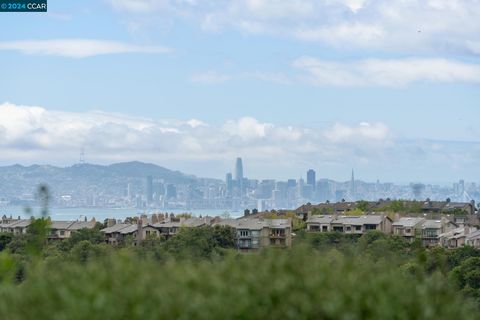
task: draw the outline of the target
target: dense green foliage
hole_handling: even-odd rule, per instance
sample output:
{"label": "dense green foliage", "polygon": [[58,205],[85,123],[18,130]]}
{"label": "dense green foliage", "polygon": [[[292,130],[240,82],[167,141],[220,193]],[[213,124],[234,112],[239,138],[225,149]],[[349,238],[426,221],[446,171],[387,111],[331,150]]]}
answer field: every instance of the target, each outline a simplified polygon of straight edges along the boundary
{"label": "dense green foliage", "polygon": [[[438,248],[428,251],[416,243],[408,244],[401,238],[373,232],[360,236],[332,233],[298,233],[291,250],[267,250],[246,254],[235,251],[234,230],[223,227],[184,229],[168,240],[150,239],[137,246],[127,243],[117,248],[102,243],[98,229],[80,231],[67,241],[37,242],[36,234],[11,237],[0,254],[0,319],[277,319],[477,319],[480,293],[480,252],[469,247],[451,251]],[[33,242],[42,254],[37,256],[29,249]]]}

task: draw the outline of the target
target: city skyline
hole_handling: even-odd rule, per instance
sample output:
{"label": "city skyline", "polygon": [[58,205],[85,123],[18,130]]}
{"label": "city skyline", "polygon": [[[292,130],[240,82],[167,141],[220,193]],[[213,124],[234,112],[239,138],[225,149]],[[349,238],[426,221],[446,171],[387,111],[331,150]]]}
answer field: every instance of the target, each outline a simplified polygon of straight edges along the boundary
{"label": "city skyline", "polygon": [[292,177],[283,180],[273,177],[265,179],[243,174],[244,168],[242,158],[238,157],[232,163],[232,167],[236,173],[226,172],[224,180],[207,177],[199,177],[146,163],[136,162],[118,163],[106,166],[96,165],[82,162],[66,168],[36,165],[28,167],[14,166],[0,167],[3,178],[0,185],[0,204],[31,203],[34,199],[35,186],[43,184],[52,186],[55,192],[54,203],[64,207],[148,208],[179,209],[238,209],[243,208],[290,209],[308,202],[343,201],[390,199],[444,200],[448,198],[454,201],[467,202],[480,199],[480,184],[474,181],[461,179],[444,185],[414,182],[401,184],[384,181],[368,181],[356,178],[352,168],[350,180],[336,180],[320,175],[313,168],[305,171],[307,179]]}
{"label": "city skyline", "polygon": [[[84,157],[85,153],[83,149],[79,155],[79,161],[71,163],[59,164],[54,163],[31,162],[24,163],[20,161],[7,163],[0,163],[0,168],[13,167],[19,165],[25,168],[39,166],[50,166],[62,168],[67,168],[72,166],[81,165],[105,166],[130,163],[141,163],[150,164],[179,172],[199,178],[214,179],[214,180],[227,181],[228,179],[237,180],[232,172],[236,175],[238,160],[240,158],[242,175],[244,179],[249,178],[257,180],[280,180],[278,181],[293,179],[298,180],[303,179],[307,185],[310,171],[313,171],[313,176],[318,181],[319,179],[350,183],[353,179],[357,180],[354,176],[355,168],[346,168],[346,171],[337,176],[329,175],[328,172],[323,173],[317,168],[312,168],[307,166],[298,170],[294,170],[299,174],[290,176],[286,175],[275,176],[275,175],[268,176],[262,175],[258,176],[254,175],[243,175],[243,158],[238,156],[234,165],[228,165],[228,161],[224,172],[217,171],[214,175],[200,174],[190,171],[186,171],[173,166],[166,166],[159,163],[137,160],[113,162],[94,162],[86,161]],[[460,181],[469,181],[473,183],[480,183],[478,178],[459,176],[449,180],[440,181],[436,180],[422,180],[418,179],[408,180],[400,180],[388,179],[380,177],[371,179],[360,177],[358,181],[368,182],[372,183],[378,181],[385,183],[405,184],[418,183],[429,185],[449,186],[453,183]]]}

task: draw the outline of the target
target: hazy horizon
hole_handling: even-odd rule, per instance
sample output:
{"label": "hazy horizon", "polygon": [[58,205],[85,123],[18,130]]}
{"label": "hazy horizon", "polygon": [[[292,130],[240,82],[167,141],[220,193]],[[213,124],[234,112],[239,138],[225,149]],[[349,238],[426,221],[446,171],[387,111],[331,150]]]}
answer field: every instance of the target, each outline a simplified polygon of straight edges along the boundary
{"label": "hazy horizon", "polygon": [[[172,167],[165,166],[160,163],[148,162],[144,162],[136,160],[130,160],[132,161],[110,162],[103,162],[93,163],[86,161],[82,163],[78,162],[70,164],[59,165],[52,163],[22,163],[0,164],[0,167],[6,167],[18,165],[26,167],[38,165],[41,166],[45,165],[48,166],[52,166],[60,168],[66,168],[78,165],[93,165],[106,166],[131,162],[139,162],[147,164],[152,164],[173,171],[179,171],[184,174],[189,175],[193,175],[199,178],[215,179],[225,181],[225,173],[234,173],[234,168],[228,169],[223,174],[208,176],[185,171]],[[263,180],[264,179],[271,179],[279,181],[290,179],[295,179],[297,180],[301,178],[306,180],[306,171],[310,169],[315,170],[317,177],[317,181],[323,179],[330,180],[342,183],[347,183],[351,181],[351,171],[353,168],[348,172],[348,177],[341,177],[336,178],[331,176],[326,176],[318,175],[318,171],[314,168],[308,168],[299,176],[291,176],[293,177],[283,176],[278,177],[272,176],[264,176],[260,177],[254,176],[245,176],[246,178],[251,179]],[[459,177],[458,179],[450,181],[424,181],[418,180],[406,181],[398,180],[400,181],[388,180],[378,178],[379,183],[392,183],[402,185],[407,185],[411,183],[421,183],[427,185],[437,185],[451,187],[452,183],[456,183],[460,180],[465,180],[466,183],[479,183],[474,179],[464,179],[463,177]],[[377,180],[369,180],[361,177],[361,173],[355,172],[355,180],[367,183],[375,183]]]}

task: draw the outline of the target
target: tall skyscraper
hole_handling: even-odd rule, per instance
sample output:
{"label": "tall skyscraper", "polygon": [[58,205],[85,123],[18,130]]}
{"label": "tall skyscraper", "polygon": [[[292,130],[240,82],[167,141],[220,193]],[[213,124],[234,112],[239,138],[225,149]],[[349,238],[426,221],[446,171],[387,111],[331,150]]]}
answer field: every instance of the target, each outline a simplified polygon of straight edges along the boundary
{"label": "tall skyscraper", "polygon": [[235,175],[236,184],[237,184],[239,192],[240,198],[241,200],[243,197],[243,188],[244,190],[243,182],[244,178],[243,177],[243,167],[242,160],[239,156],[236,160]]}
{"label": "tall skyscraper", "polygon": [[243,181],[243,167],[242,160],[239,156],[236,160],[235,177],[235,178],[239,184]]}
{"label": "tall skyscraper", "polygon": [[307,184],[312,186],[312,191],[315,191],[316,185],[316,173],[313,169],[309,169],[307,172]]}

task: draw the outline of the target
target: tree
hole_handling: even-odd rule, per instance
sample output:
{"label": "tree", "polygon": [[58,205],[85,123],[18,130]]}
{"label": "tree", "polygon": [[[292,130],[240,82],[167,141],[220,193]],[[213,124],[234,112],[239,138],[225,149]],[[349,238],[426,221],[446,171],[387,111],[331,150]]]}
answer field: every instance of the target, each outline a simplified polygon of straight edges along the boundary
{"label": "tree", "polygon": [[229,226],[218,226],[218,225],[213,228],[213,238],[214,240],[216,245],[222,248],[235,248],[236,244],[236,230],[233,228]]}
{"label": "tree", "polygon": [[99,246],[93,244],[89,241],[85,240],[82,240],[75,245],[70,252],[71,257],[76,261],[81,263],[83,264],[87,262],[88,260],[93,258],[102,256],[104,252],[103,251]]}
{"label": "tree", "polygon": [[76,231],[71,234],[70,238],[67,239],[59,243],[59,248],[64,251],[70,250],[78,243],[84,241],[90,242],[92,244],[99,244],[105,242],[105,236],[99,229],[97,225],[96,227],[91,229],[85,228]]}
{"label": "tree", "polygon": [[464,293],[475,298],[480,299],[480,257],[472,257],[462,261],[460,265],[456,267],[450,272],[449,277]]}
{"label": "tree", "polygon": [[364,214],[364,211],[360,210],[362,209],[356,208],[354,209],[346,212],[344,213],[348,216],[359,216]]}
{"label": "tree", "polygon": [[0,233],[0,251],[3,251],[12,240],[13,238],[13,234],[9,233]]}
{"label": "tree", "polygon": [[359,200],[361,201],[357,201],[357,206],[356,204],[357,209],[358,209],[363,212],[364,212],[368,211],[369,207],[369,202],[364,200]]}
{"label": "tree", "polygon": [[406,212],[406,209],[403,201],[399,200],[393,200],[388,207],[388,210],[390,210],[396,213]]}

